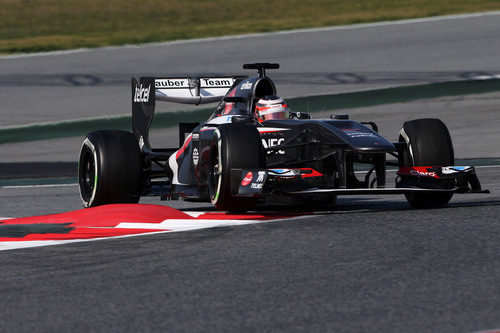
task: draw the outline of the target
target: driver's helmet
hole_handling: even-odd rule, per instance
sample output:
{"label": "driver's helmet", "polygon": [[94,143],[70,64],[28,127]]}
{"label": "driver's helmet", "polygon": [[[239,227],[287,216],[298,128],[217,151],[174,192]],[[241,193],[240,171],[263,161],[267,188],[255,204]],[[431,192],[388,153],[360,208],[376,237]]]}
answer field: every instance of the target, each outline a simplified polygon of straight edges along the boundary
{"label": "driver's helmet", "polygon": [[255,109],[256,116],[259,121],[271,120],[284,119],[288,119],[290,115],[290,111],[285,101],[281,97],[273,95],[269,95],[262,98],[257,102]]}

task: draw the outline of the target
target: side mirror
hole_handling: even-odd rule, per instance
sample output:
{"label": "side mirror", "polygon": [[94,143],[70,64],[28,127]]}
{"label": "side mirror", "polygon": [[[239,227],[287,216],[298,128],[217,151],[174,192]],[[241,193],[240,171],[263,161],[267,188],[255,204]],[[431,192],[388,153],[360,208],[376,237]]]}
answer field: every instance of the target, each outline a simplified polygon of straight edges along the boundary
{"label": "side mirror", "polygon": [[330,115],[330,119],[344,120],[348,120],[349,118],[349,116],[345,114],[337,114],[333,115]]}
{"label": "side mirror", "polygon": [[291,114],[291,118],[304,119],[311,119],[311,117],[309,113],[295,112],[297,113],[292,112]]}

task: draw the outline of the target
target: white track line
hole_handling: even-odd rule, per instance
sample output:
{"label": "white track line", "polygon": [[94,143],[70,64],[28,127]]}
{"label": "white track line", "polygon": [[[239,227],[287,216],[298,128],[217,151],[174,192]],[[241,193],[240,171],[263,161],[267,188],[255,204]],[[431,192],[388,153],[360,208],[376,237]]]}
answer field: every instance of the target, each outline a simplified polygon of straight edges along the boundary
{"label": "white track line", "polygon": [[58,245],[66,244],[71,243],[95,241],[120,238],[132,237],[164,233],[169,231],[161,231],[159,232],[154,232],[148,233],[127,235],[107,237],[88,239],[82,239],[60,240],[32,241],[10,241],[0,242],[0,251],[17,249],[37,247],[45,246]]}
{"label": "white track line", "polygon": [[473,168],[496,168],[500,167],[500,165],[485,165],[481,166],[476,166]]}
{"label": "white track line", "polygon": [[238,35],[181,40],[165,42],[159,42],[140,44],[130,44],[119,46],[112,46],[97,48],[81,48],[77,49],[34,53],[18,54],[12,55],[0,56],[0,60],[45,56],[55,56],[86,52],[94,50],[107,50],[126,49],[144,47],[169,46],[193,43],[198,43],[218,41],[233,40],[248,38],[268,36],[317,32],[351,30],[387,26],[420,23],[480,17],[500,15],[500,11],[484,12],[427,17],[425,18],[407,19],[392,21],[386,21],[370,23],[354,24],[350,25],[313,28],[297,29],[264,33],[253,33]]}
{"label": "white track line", "polygon": [[0,186],[0,188],[5,189],[11,189],[30,188],[42,188],[59,187],[63,187],[78,186],[78,184],[76,183],[72,183],[70,184],[52,184],[32,185],[12,185]]}
{"label": "white track line", "polygon": [[490,329],[478,331],[474,332],[476,333],[498,333],[500,332],[500,328],[495,328],[497,329]]}

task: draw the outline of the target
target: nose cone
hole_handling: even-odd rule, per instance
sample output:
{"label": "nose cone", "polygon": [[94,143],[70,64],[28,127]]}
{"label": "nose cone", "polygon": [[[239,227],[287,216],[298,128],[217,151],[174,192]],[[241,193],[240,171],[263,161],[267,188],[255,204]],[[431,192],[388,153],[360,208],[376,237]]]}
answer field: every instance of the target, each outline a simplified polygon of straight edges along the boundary
{"label": "nose cone", "polygon": [[381,136],[370,128],[351,120],[328,120],[324,122],[335,131],[337,135],[356,151],[368,152],[369,151],[377,152],[382,151],[391,151],[395,150],[394,145],[389,141]]}

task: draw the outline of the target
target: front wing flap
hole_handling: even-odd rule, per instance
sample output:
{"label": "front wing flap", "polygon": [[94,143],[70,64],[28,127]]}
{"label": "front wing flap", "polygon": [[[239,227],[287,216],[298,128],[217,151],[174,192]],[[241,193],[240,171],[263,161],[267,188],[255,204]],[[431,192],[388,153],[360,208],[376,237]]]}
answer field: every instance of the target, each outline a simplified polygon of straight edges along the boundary
{"label": "front wing flap", "polygon": [[310,188],[311,184],[316,185],[321,185],[323,174],[311,168],[284,168],[280,169],[231,169],[231,173],[232,195],[248,197],[265,195],[277,190],[284,192],[289,192],[293,190]]}
{"label": "front wing flap", "polygon": [[464,193],[484,193],[489,191],[483,191],[473,166],[462,166],[432,167],[420,166],[418,167],[402,167],[397,171],[396,187],[401,188],[420,188],[436,190],[437,189],[457,189],[453,192]]}

